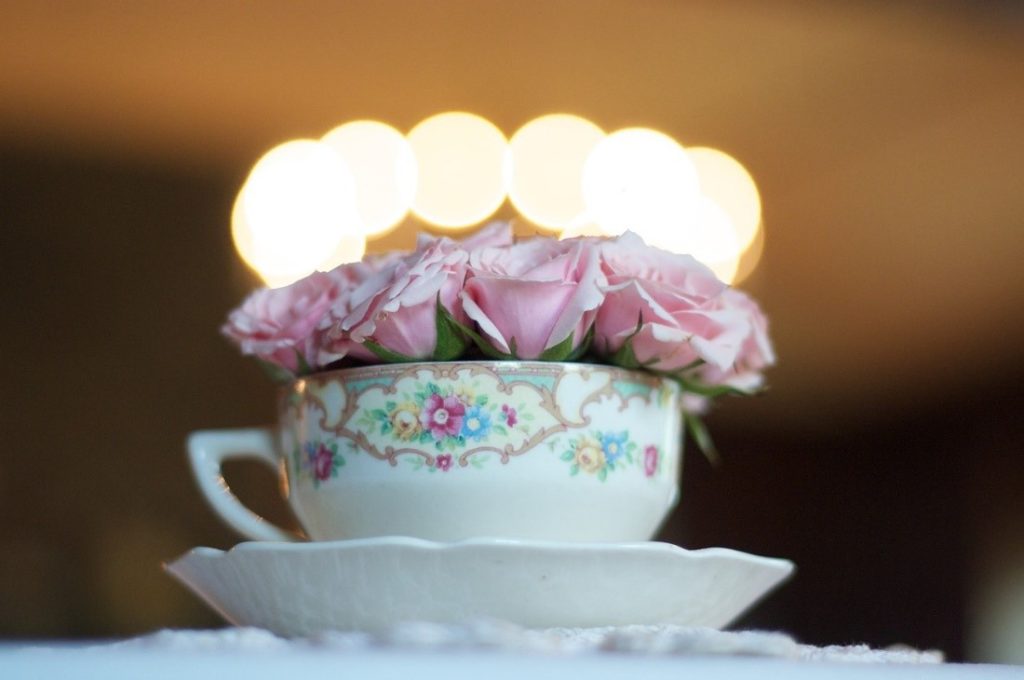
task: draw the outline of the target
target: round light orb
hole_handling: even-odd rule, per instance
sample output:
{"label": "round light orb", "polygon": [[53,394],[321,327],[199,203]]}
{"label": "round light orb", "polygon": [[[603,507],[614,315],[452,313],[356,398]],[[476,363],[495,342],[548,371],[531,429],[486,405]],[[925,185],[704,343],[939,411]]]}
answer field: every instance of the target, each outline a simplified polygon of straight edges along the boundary
{"label": "round light orb", "polygon": [[236,248],[241,256],[269,285],[282,285],[311,273],[337,250],[344,235],[358,234],[359,219],[355,209],[355,184],[351,173],[343,159],[328,146],[314,140],[293,140],[271,149],[256,163],[238,195],[232,217],[232,232]]}
{"label": "round light orb", "polygon": [[412,202],[417,182],[416,163],[410,144],[399,131],[383,122],[361,120],[344,124],[330,131],[321,140],[343,158],[352,172],[355,184],[355,196],[361,231],[367,237],[380,236],[397,226],[407,213]]}
{"label": "round light orb", "polygon": [[752,177],[742,164],[731,156],[719,150],[706,147],[693,147],[686,150],[697,170],[700,192],[713,200],[728,213],[736,230],[741,249],[746,249],[754,240],[758,232],[761,219],[761,203],[758,190]]}
{"label": "round light orb", "polygon": [[584,163],[594,148],[604,137],[604,132],[598,126],[583,118],[568,114],[550,114],[532,120],[518,130],[509,141],[510,157],[508,192],[510,200],[522,216],[539,227],[559,232],[571,226],[585,211],[582,188],[582,176]]}
{"label": "round light orb", "polygon": [[590,218],[611,234],[620,234],[628,229],[648,238],[670,229],[690,210],[698,194],[697,173],[687,153],[675,140],[661,132],[645,128],[627,128],[608,135],[597,144],[585,162],[582,177],[583,198]]}
{"label": "round light orb", "polygon": [[418,180],[412,206],[413,212],[424,221],[442,228],[464,229],[484,221],[499,208],[505,197],[505,171],[508,143],[500,130],[484,118],[467,112],[446,112],[428,118],[414,127],[407,136],[416,161]]}
{"label": "round light orb", "polygon": [[700,197],[687,214],[673,225],[644,238],[648,244],[673,252],[690,255],[710,268],[721,281],[731,283],[736,275],[742,251],[739,246],[735,229],[728,214],[711,199]]}
{"label": "round light orb", "polygon": [[748,246],[739,259],[738,268],[731,282],[733,285],[737,285],[747,279],[757,267],[763,254],[765,238],[765,231],[763,225],[758,230],[752,243]]}
{"label": "round light orb", "polygon": [[590,221],[577,221],[561,231],[559,235],[559,240],[563,240],[580,237],[608,237],[612,236],[595,223]]}
{"label": "round light orb", "polygon": [[343,264],[360,261],[366,252],[367,240],[362,234],[345,234],[341,238],[334,252],[327,258],[317,265],[316,270],[321,271],[329,271]]}

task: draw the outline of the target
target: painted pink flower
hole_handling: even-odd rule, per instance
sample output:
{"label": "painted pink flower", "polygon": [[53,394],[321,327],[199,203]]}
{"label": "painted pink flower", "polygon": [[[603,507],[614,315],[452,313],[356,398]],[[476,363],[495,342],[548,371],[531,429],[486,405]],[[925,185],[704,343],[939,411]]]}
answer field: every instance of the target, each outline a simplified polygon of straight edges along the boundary
{"label": "painted pink flower", "polygon": [[502,404],[501,410],[506,422],[509,427],[514,427],[518,421],[516,409],[506,404]]}
{"label": "painted pink flower", "polygon": [[647,478],[653,477],[657,471],[659,454],[657,447],[649,444],[644,450],[644,471]]}
{"label": "painted pink flower", "polygon": [[588,240],[558,241],[552,239],[536,238],[502,248],[482,248],[471,253],[466,284],[461,296],[466,315],[475,322],[483,337],[497,352],[523,359],[535,359],[568,339],[572,340],[563,354],[568,353],[583,341],[592,324],[604,296],[601,289],[605,282],[594,243]]}
{"label": "painted pink flower", "polygon": [[317,356],[318,328],[342,290],[341,282],[329,273],[317,272],[285,287],[260,289],[251,294],[238,308],[231,312],[222,330],[223,334],[239,345],[243,354],[253,355],[282,368],[295,375],[320,367]]}
{"label": "painted pink flower", "polygon": [[331,477],[333,470],[333,454],[327,447],[321,444],[312,458],[312,466],[314,475],[318,481],[325,481]]}
{"label": "painted pink flower", "polygon": [[443,454],[437,456],[435,460],[435,466],[443,472],[447,472],[451,468],[453,459],[451,454]]}
{"label": "painted pink flower", "polygon": [[690,256],[674,254],[648,246],[636,234],[628,233],[601,246],[602,263],[607,279],[604,301],[598,312],[595,327],[595,349],[607,355],[613,355],[629,341],[637,364],[660,371],[677,371],[696,362],[704,363],[727,372],[738,359],[745,340],[752,332],[750,315],[745,311],[722,304],[722,296],[728,289],[710,270]]}
{"label": "painted pink flower", "polygon": [[466,409],[464,404],[457,396],[442,397],[438,394],[434,393],[427,398],[420,414],[420,421],[423,428],[429,431],[437,441],[449,436],[456,436],[461,430]]}

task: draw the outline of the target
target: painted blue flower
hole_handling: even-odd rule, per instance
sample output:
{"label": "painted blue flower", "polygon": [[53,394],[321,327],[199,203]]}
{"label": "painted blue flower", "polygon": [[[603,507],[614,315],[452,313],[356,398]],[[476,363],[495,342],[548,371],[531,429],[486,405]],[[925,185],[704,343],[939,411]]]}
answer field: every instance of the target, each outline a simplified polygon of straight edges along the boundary
{"label": "painted blue flower", "polygon": [[607,462],[612,463],[625,454],[626,444],[628,437],[628,431],[622,431],[617,433],[611,432],[607,432],[601,435],[600,442]]}
{"label": "painted blue flower", "polygon": [[466,409],[460,434],[467,439],[472,439],[479,441],[486,437],[490,433],[491,427],[491,413],[480,406],[471,406]]}

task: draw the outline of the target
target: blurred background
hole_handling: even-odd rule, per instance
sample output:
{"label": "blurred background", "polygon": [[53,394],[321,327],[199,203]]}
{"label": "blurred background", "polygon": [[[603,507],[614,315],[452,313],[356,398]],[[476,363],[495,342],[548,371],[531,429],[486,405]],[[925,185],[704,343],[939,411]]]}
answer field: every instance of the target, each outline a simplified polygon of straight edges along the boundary
{"label": "blurred background", "polygon": [[[689,547],[723,546],[795,560],[797,576],[739,622],[738,627],[783,630],[808,643],[906,644],[943,650],[953,659],[1024,662],[1024,360],[1024,200],[1020,176],[1024,149],[1024,10],[1017,2],[674,2],[669,0],[472,2],[468,0],[227,3],[7,2],[0,4],[0,354],[3,358],[0,477],[0,638],[127,636],[160,628],[221,626],[219,619],[161,571],[160,563],[200,544],[226,548],[239,540],[204,506],[185,465],[182,442],[190,429],[268,424],[273,418],[272,384],[217,333],[225,314],[260,282],[232,246],[231,209],[252,165],[271,147],[290,138],[317,138],[344,121],[374,118],[405,132],[439,111],[464,110],[484,116],[507,135],[544,113],[566,112],[584,116],[607,132],[638,125],[656,128],[684,145],[721,148],[743,163],[761,192],[763,237],[761,257],[742,284],[768,311],[780,363],[769,375],[771,390],[754,399],[723,401],[707,420],[726,462],[714,470],[691,447],[684,467],[683,498],[660,538]],[[264,515],[288,523],[271,473],[241,464],[227,471],[233,487]],[[411,215],[391,233],[366,243],[370,251],[410,246],[426,222]],[[513,218],[518,211],[506,200],[494,215]]]}

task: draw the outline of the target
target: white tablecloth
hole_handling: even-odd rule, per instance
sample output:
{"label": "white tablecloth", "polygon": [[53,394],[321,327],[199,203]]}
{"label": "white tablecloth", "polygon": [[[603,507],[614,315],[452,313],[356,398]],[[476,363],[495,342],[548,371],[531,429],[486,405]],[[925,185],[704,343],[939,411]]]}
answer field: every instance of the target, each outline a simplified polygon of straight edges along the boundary
{"label": "white tablecloth", "polygon": [[595,680],[606,678],[641,677],[646,679],[694,677],[711,680],[763,680],[767,672],[787,678],[913,678],[1024,679],[1024,667],[942,664],[938,654],[907,649],[873,650],[864,646],[816,647],[799,644],[784,634],[757,632],[728,632],[676,627],[632,627],[616,629],[566,629],[531,631],[497,622],[481,622],[464,626],[407,624],[381,634],[333,633],[306,640],[286,640],[257,629],[231,628],[214,631],[164,631],[130,640],[89,644],[73,643],[9,644],[0,646],[0,678],[91,678],[117,680],[122,678],[252,680],[293,677],[404,678],[456,680],[460,678],[531,679],[577,677]]}
{"label": "white tablecloth", "polygon": [[832,662],[807,662],[765,658],[735,657],[672,657],[623,654],[560,656],[479,651],[426,652],[374,649],[351,652],[312,649],[267,651],[262,653],[218,652],[181,652],[135,649],[96,650],[68,645],[34,649],[11,647],[0,649],[0,678],[7,680],[66,678],[114,680],[130,679],[165,680],[281,680],[287,678],[315,679],[320,678],[451,680],[467,679],[508,680],[544,680],[548,678],[584,678],[588,680],[639,678],[646,680],[693,678],[704,680],[765,680],[766,676],[790,679],[883,680],[923,680],[936,679],[991,680],[1024,678],[1023,668],[998,666],[872,664]]}

